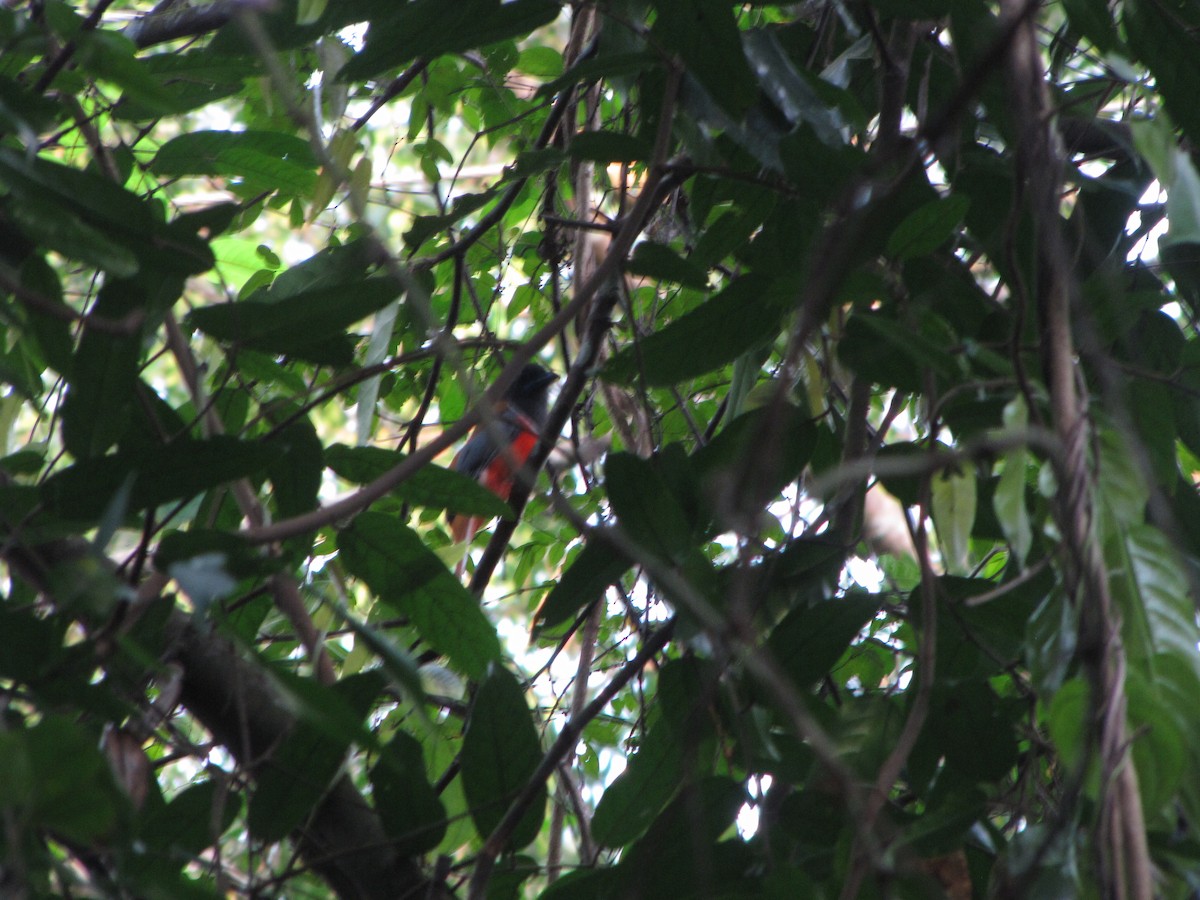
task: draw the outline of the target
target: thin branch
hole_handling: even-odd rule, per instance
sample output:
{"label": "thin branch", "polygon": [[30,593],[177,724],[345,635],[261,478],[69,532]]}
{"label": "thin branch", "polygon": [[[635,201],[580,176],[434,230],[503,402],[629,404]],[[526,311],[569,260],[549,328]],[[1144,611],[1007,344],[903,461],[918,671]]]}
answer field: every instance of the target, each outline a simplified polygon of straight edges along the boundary
{"label": "thin branch", "polygon": [[131,23],[123,33],[141,49],[178,39],[201,36],[220,29],[230,22],[239,11],[246,10],[269,12],[275,7],[275,0],[213,0],[200,6],[166,3]]}
{"label": "thin branch", "polygon": [[534,483],[532,475],[545,463],[587,380],[605,334],[611,325],[610,314],[620,295],[623,264],[660,201],[662,186],[667,183],[663,165],[668,154],[674,106],[682,73],[672,67],[668,72],[660,116],[660,124],[642,192],[627,216],[623,217],[608,253],[587,282],[581,286],[570,303],[530,340],[541,346],[550,341],[590,304],[591,308],[579,351],[556,401],[548,416],[541,439],[519,474],[508,501],[515,514],[513,519],[499,522],[472,577],[471,590],[479,595],[487,584],[511,536]]}
{"label": "thin branch", "polygon": [[629,661],[582,711],[579,716],[573,716],[565,725],[522,790],[513,801],[498,825],[488,837],[476,859],[468,890],[468,900],[483,900],[487,895],[487,889],[497,856],[502,852],[516,827],[558,765],[574,749],[585,726],[602,713],[615,696],[667,645],[674,631],[674,619],[652,633],[634,658]]}
{"label": "thin branch", "polygon": [[0,288],[10,292],[27,309],[67,323],[79,323],[86,329],[117,336],[129,336],[137,333],[145,318],[145,312],[141,309],[134,310],[119,319],[112,319],[77,311],[66,304],[26,287],[4,270],[0,268]]}

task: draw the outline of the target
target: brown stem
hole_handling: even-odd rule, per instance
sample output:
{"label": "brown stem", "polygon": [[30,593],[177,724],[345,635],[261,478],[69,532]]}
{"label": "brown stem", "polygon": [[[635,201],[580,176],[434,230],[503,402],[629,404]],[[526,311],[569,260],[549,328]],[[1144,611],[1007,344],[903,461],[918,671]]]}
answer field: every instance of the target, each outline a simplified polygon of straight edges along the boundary
{"label": "brown stem", "polygon": [[584,708],[581,715],[568,721],[519,795],[515,798],[501,821],[488,837],[476,860],[468,891],[468,900],[482,900],[487,894],[487,888],[496,858],[510,839],[513,831],[556,767],[576,745],[585,725],[602,713],[607,705],[626,684],[642,671],[653,657],[665,647],[673,632],[673,621],[664,625],[651,635],[634,658],[624,665],[593,701]]}
{"label": "brown stem", "polygon": [[1152,872],[1135,770],[1130,755],[1126,723],[1125,656],[1103,557],[1094,533],[1094,479],[1088,455],[1091,432],[1083,389],[1077,374],[1071,322],[1071,300],[1077,290],[1071,256],[1063,234],[1060,207],[1064,162],[1045,83],[1036,30],[1023,1],[1001,0],[1002,17],[1017,24],[1007,62],[1013,113],[1019,132],[1017,151],[1020,197],[1037,232],[1037,293],[1044,336],[1043,360],[1055,429],[1063,449],[1054,459],[1060,488],[1055,511],[1066,552],[1064,572],[1068,594],[1079,609],[1078,642],[1080,660],[1090,682],[1090,743],[1099,757],[1101,776],[1095,847],[1101,896],[1115,900],[1150,900],[1153,896]]}

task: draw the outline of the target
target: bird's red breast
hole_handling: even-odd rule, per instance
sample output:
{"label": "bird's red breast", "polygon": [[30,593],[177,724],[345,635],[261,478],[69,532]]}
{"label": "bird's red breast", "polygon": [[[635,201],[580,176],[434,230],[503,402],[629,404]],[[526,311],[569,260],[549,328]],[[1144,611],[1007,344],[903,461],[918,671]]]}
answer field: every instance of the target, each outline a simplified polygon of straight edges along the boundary
{"label": "bird's red breast", "polygon": [[[556,379],[552,373],[536,364],[526,365],[496,408],[494,421],[487,426],[477,426],[451,463],[451,468],[475,478],[496,495],[507,501],[511,493],[516,472],[523,466],[536,445],[547,414],[547,392]],[[448,521],[455,542],[469,541],[483,523],[483,518],[455,514]]]}

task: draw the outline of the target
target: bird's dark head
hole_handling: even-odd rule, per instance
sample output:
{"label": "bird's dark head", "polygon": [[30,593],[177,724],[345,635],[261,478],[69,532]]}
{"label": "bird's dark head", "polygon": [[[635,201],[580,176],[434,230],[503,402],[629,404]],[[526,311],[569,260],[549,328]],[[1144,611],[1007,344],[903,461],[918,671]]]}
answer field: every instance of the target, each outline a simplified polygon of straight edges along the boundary
{"label": "bird's dark head", "polygon": [[558,379],[556,375],[539,365],[531,363],[524,366],[507,394],[507,399],[519,411],[538,425],[543,424],[547,414],[548,390]]}

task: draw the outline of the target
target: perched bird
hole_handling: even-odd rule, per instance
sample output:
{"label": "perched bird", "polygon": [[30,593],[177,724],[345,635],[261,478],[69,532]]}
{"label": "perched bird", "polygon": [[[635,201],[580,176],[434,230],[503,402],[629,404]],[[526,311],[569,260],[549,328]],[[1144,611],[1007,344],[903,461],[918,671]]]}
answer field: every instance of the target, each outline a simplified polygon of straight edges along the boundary
{"label": "perched bird", "polygon": [[[469,438],[453,459],[451,468],[476,479],[503,500],[508,500],[516,474],[536,445],[548,414],[548,390],[558,377],[537,364],[526,364],[496,406],[494,422],[478,424]],[[455,542],[470,541],[483,522],[482,518],[455,514],[448,522]],[[502,439],[507,450],[503,453],[496,439]]]}

